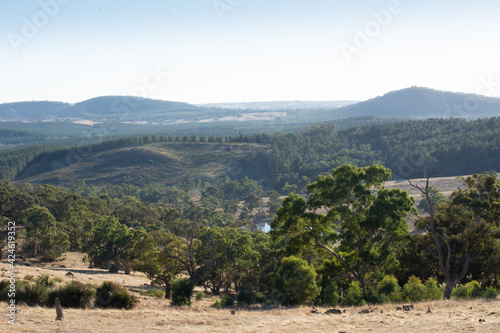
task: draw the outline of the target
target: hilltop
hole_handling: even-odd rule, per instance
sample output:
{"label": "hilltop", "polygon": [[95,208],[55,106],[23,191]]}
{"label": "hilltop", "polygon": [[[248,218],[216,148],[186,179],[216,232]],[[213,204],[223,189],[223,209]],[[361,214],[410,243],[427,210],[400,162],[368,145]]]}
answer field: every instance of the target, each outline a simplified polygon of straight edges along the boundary
{"label": "hilltop", "polygon": [[421,87],[412,87],[404,89],[390,92],[384,95],[338,109],[346,114],[359,116],[374,115],[381,117],[400,117],[423,118],[446,118],[450,117],[467,118],[472,118],[494,116],[500,115],[500,98],[487,97],[480,95],[442,91]]}

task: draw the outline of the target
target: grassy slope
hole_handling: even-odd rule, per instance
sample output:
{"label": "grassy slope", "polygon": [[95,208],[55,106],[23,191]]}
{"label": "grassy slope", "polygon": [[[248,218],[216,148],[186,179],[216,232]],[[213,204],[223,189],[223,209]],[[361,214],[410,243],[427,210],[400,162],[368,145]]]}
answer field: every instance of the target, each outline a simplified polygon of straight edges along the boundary
{"label": "grassy slope", "polygon": [[181,180],[200,179],[207,181],[223,176],[228,176],[233,179],[238,179],[246,176],[260,181],[264,184],[268,182],[266,168],[271,152],[269,147],[263,145],[249,144],[183,143],[155,143],[132,147],[122,148],[96,153],[90,153],[85,156],[72,157],[68,160],[76,162],[68,166],[67,159],[52,161],[43,160],[26,168],[17,178],[17,182],[47,183],[69,186],[76,180],[83,179],[89,184],[100,186],[108,184],[119,184],[124,182],[140,185],[151,182],[158,182],[166,184],[174,184]]}

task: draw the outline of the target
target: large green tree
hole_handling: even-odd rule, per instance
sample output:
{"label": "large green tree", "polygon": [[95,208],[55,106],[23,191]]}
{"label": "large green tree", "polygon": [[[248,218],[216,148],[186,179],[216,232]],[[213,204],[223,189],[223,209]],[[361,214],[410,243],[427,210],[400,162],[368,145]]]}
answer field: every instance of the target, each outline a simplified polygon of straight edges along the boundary
{"label": "large green tree", "polygon": [[287,245],[290,251],[297,253],[305,248],[315,248],[325,252],[337,260],[342,268],[342,276],[358,281],[364,290],[367,280],[381,278],[386,274],[393,271],[398,265],[397,256],[409,239],[408,229],[406,220],[409,213],[413,211],[414,200],[405,191],[384,188],[384,181],[391,178],[391,170],[379,165],[361,168],[345,165],[336,169],[329,176],[319,175],[315,182],[307,186],[309,196],[308,200],[295,194],[291,194],[283,201],[283,207],[279,209],[271,225],[271,232],[275,239],[283,237],[287,238]]}
{"label": "large green tree", "polygon": [[443,295],[444,299],[450,299],[453,288],[467,277],[471,273],[479,280],[483,280],[490,284],[498,280],[500,273],[498,266],[498,254],[500,234],[498,230],[500,214],[500,184],[495,174],[485,175],[475,174],[465,180],[466,188],[457,190],[451,194],[450,200],[440,206],[439,212],[436,213],[432,203],[431,194],[428,177],[424,187],[410,183],[414,187],[420,190],[425,197],[430,208],[429,216],[418,221],[416,225],[419,229],[427,231],[433,241],[439,269],[444,278],[446,286]]}
{"label": "large green tree", "polygon": [[138,257],[134,260],[133,265],[134,270],[142,272],[152,281],[152,284],[165,287],[165,298],[169,299],[171,295],[171,285],[173,281],[184,269],[180,261],[169,256],[165,253],[172,253],[176,247],[182,247],[182,241],[174,235],[160,230],[154,230],[147,233],[142,239],[138,241],[134,249]]}
{"label": "large green tree", "polygon": [[44,259],[52,260],[58,257],[63,253],[66,252],[70,245],[67,234],[60,228],[56,220],[47,208],[36,205],[23,212],[24,219],[24,223],[26,226],[26,238],[24,244],[24,248],[33,252],[35,256],[42,254]]}

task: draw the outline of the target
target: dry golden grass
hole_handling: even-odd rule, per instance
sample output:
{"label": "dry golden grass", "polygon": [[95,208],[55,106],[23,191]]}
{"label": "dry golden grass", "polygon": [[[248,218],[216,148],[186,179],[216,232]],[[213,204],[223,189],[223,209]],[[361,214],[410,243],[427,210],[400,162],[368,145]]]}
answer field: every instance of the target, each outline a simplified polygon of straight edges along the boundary
{"label": "dry golden grass", "polygon": [[[346,313],[335,315],[323,314],[328,308],[318,308],[318,314],[311,313],[311,307],[286,308],[263,310],[236,310],[235,315],[231,315],[231,309],[212,309],[213,297],[198,302],[193,299],[192,307],[171,307],[168,301],[137,295],[141,303],[132,311],[91,309],[87,310],[73,309],[64,309],[64,321],[56,321],[55,309],[50,308],[19,306],[15,326],[8,325],[6,303],[1,303],[0,307],[5,314],[0,321],[0,332],[197,332],[433,332],[500,332],[500,303],[496,301],[445,301],[416,303],[414,311],[406,312],[396,311],[396,305],[368,306],[356,308],[346,308]],[[83,282],[98,283],[104,280],[115,281],[135,291],[152,287],[145,286],[149,281],[141,274],[135,273],[128,276],[122,273],[111,274],[104,270],[88,269],[81,261],[82,254],[68,253],[62,261],[44,266],[18,266],[18,279],[28,275],[47,274],[60,277],[67,281],[73,279],[64,275],[68,271],[72,271],[77,279]],[[368,314],[358,314],[363,308],[375,311]],[[2,260],[0,268],[8,269],[7,264]],[[429,305],[432,313],[427,313]],[[61,269],[60,264],[68,267]]]}

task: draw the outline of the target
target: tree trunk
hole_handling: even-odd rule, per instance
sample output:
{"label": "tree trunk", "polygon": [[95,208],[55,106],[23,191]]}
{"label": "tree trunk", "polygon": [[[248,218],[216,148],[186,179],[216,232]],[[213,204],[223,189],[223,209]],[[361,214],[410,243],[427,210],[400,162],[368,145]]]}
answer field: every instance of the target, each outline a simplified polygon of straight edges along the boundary
{"label": "tree trunk", "polygon": [[443,299],[445,300],[449,300],[451,296],[453,288],[453,284],[449,282],[446,282],[446,284],[443,295]]}
{"label": "tree trunk", "polygon": [[462,270],[456,278],[452,277],[448,266],[451,255],[450,249],[446,233],[443,233],[443,238],[448,246],[448,259],[445,264],[444,254],[442,250],[440,240],[435,228],[434,211],[429,194],[428,187],[429,189],[429,177],[428,175],[426,183],[425,190],[416,185],[413,185],[410,180],[409,182],[411,186],[420,190],[422,194],[424,194],[429,207],[429,224],[427,229],[434,241],[437,251],[439,268],[445,278],[446,285],[443,294],[443,299],[448,300],[450,299],[454,286],[464,279],[469,267],[471,259],[468,250],[466,250],[466,257],[462,267]]}
{"label": "tree trunk", "polygon": [[165,299],[170,299],[171,295],[171,284],[170,280],[167,282],[165,282]]}
{"label": "tree trunk", "polygon": [[129,262],[125,262],[124,265],[124,271],[126,275],[130,275],[131,271],[130,263]]}

